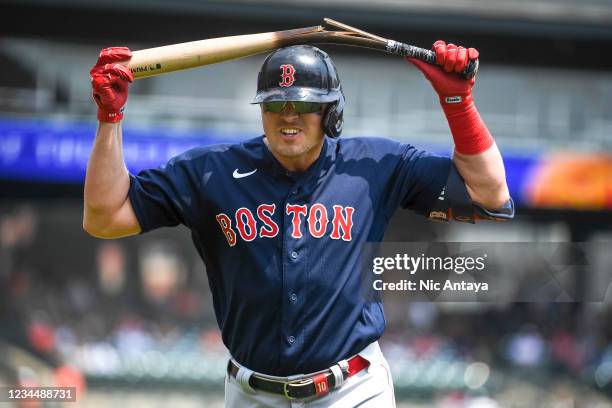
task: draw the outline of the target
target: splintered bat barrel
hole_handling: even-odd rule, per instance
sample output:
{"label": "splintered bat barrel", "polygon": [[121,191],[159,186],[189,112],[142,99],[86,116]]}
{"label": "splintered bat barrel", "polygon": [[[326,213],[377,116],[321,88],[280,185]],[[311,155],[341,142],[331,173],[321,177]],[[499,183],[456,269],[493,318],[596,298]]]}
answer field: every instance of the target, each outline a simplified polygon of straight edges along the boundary
{"label": "splintered bat barrel", "polygon": [[[348,33],[372,40],[378,44],[372,48],[381,49],[380,45],[384,44],[385,51],[392,54],[415,58],[433,65],[436,65],[436,57],[434,52],[426,49],[384,38],[335,20],[328,18],[324,18],[324,23],[331,26],[344,30]],[[478,71],[479,61],[477,60],[470,60],[466,68],[460,75],[466,79],[470,79],[474,77]]]}

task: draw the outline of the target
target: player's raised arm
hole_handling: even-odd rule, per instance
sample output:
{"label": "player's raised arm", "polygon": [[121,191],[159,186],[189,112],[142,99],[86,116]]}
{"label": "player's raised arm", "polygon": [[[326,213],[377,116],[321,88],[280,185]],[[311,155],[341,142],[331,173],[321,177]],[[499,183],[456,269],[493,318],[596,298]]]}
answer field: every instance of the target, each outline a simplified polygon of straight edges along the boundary
{"label": "player's raised arm", "polygon": [[463,72],[469,61],[478,58],[478,51],[472,47],[468,49],[441,41],[436,41],[433,46],[438,66],[428,64],[417,59],[407,58],[407,60],[416,66],[432,84],[439,96],[442,107],[448,121],[455,144],[455,152],[453,159],[458,171],[464,179],[469,194],[472,201],[488,210],[494,211],[501,208],[509,202],[510,198],[505,177],[505,172],[501,155],[492,137],[478,112],[474,103],[471,91],[476,79],[464,79],[456,73]]}
{"label": "player's raised arm", "polygon": [[99,123],[93,149],[88,163],[84,191],[84,203],[83,228],[91,235],[102,238],[115,238],[140,233],[140,227],[128,197],[130,182],[129,175],[123,159],[121,121],[123,108],[127,100],[129,83],[133,80],[132,72],[116,62],[130,58],[131,52],[126,47],[112,47],[101,51],[98,61],[90,71],[94,99],[98,107],[98,117]]}

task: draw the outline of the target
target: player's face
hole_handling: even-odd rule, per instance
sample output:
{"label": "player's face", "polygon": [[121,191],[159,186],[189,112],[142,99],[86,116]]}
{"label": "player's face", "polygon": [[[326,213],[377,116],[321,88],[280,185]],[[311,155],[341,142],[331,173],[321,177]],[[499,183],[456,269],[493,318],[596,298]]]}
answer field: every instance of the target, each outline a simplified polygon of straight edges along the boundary
{"label": "player's face", "polygon": [[305,171],[319,156],[324,140],[324,134],[321,123],[326,106],[322,105],[322,111],[313,113],[296,113],[292,103],[288,102],[279,113],[268,111],[262,106],[262,121],[267,144],[271,152],[284,167],[292,171]]}

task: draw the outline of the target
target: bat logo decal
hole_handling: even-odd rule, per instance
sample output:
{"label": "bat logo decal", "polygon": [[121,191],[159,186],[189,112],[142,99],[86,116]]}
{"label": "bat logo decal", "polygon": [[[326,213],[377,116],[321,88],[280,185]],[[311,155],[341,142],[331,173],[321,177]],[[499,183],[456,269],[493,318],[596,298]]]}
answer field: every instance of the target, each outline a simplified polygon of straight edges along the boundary
{"label": "bat logo decal", "polygon": [[296,72],[294,67],[290,64],[284,64],[280,66],[280,67],[282,71],[281,76],[282,81],[278,83],[282,87],[288,87],[292,86],[295,81],[295,77],[294,76]]}

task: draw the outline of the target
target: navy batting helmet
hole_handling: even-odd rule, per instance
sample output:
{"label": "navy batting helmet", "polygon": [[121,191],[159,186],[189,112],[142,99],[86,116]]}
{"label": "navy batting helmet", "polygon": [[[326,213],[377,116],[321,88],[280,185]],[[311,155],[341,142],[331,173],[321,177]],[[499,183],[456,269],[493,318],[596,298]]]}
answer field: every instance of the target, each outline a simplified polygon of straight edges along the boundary
{"label": "navy batting helmet", "polygon": [[322,122],[323,129],[329,137],[338,137],[342,131],[343,123],[343,113],[345,100],[337,70],[328,54],[316,47],[304,45],[297,45],[276,50],[265,59],[258,76],[257,92],[252,104],[277,101],[302,101],[307,102],[330,103]]}

